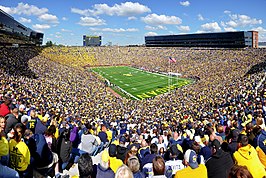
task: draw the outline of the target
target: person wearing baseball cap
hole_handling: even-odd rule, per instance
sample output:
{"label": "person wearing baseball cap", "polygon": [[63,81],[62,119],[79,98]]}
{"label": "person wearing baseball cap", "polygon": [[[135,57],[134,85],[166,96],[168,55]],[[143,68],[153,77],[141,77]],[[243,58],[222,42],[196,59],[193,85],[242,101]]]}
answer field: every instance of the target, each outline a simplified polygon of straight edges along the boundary
{"label": "person wearing baseball cap", "polygon": [[188,149],[185,153],[183,163],[184,164],[186,168],[183,169],[176,172],[175,177],[176,178],[189,178],[193,177],[202,178],[207,178],[207,168],[202,164],[198,164],[197,159],[197,155],[195,151],[190,149]]}

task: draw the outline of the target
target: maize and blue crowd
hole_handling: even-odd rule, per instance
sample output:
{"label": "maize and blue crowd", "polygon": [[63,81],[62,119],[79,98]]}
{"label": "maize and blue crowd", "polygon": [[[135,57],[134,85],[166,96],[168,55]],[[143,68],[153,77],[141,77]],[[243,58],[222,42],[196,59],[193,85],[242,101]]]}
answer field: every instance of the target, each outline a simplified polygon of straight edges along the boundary
{"label": "maize and blue crowd", "polygon": [[[240,178],[259,178],[266,177],[266,129],[265,125],[266,113],[266,90],[265,85],[266,49],[208,49],[174,48],[118,47],[67,47],[33,48],[26,47],[14,48],[1,47],[0,52],[0,168],[0,177],[68,177],[67,171],[74,166],[78,167],[77,177],[107,177],[132,177],[136,178],[151,177],[165,177]],[[171,70],[180,74],[184,77],[198,79],[193,84],[173,90],[169,93],[142,100],[132,100],[114,95],[112,91],[87,68],[88,66],[125,64],[153,72],[169,72],[168,56],[177,58],[176,63],[171,63]],[[99,156],[101,161],[95,165],[92,158]]]}

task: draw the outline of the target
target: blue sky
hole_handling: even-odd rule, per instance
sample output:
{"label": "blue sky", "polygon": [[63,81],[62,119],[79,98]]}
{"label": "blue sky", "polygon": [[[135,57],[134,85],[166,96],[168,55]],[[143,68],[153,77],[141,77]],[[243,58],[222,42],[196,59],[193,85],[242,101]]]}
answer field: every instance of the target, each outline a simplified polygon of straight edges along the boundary
{"label": "blue sky", "polygon": [[140,1],[102,0],[2,0],[0,2],[0,8],[11,15],[18,21],[30,28],[44,33],[44,43],[49,40],[58,44],[71,45],[82,45],[82,35],[102,35],[102,45],[109,43],[121,45],[138,44],[145,44],[144,36],[152,35],[182,34],[186,33],[219,32],[241,30],[255,30],[259,31],[259,41],[266,41],[266,15],[265,10],[266,4],[266,0],[187,0],[144,0]]}

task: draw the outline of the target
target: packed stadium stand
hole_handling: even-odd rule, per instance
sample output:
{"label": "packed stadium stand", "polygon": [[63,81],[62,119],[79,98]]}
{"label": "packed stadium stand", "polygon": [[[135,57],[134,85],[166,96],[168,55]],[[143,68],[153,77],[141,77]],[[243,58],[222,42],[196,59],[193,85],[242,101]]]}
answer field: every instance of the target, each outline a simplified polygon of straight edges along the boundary
{"label": "packed stadium stand", "polygon": [[[260,178],[265,177],[266,157],[266,128],[265,124],[266,114],[266,89],[265,85],[266,73],[266,49],[245,48],[241,49],[223,49],[160,47],[38,47],[24,38],[25,34],[16,34],[14,38],[4,37],[5,41],[0,48],[0,177],[24,178],[41,177],[86,177],[107,178],[122,177],[126,174],[129,178],[144,177],[215,177],[230,178],[242,174],[248,177]],[[104,67],[121,65],[129,66],[152,73],[169,72],[169,63],[173,73],[177,73],[186,78],[197,78],[196,82],[170,91],[164,94],[141,100],[133,100],[118,96],[90,69],[99,65]],[[7,46],[7,44],[19,44],[16,48]],[[170,63],[169,56],[176,60]],[[138,88],[144,87],[140,81]],[[13,37],[14,33],[7,33]],[[2,24],[2,29],[7,27]]]}

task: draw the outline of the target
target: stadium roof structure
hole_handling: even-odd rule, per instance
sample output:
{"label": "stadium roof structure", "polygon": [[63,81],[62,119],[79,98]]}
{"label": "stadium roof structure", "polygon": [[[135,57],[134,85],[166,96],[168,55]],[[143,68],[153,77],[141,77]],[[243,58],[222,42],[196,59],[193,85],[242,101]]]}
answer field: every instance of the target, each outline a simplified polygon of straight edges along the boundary
{"label": "stadium roof structure", "polygon": [[43,40],[43,33],[40,33],[33,30],[25,26],[19,22],[17,21],[11,16],[2,10],[0,8],[0,45],[8,46],[9,45],[15,45],[13,44],[20,45],[36,45],[38,46],[42,44]]}
{"label": "stadium roof structure", "polygon": [[172,35],[150,36],[145,36],[145,43],[147,47],[199,47],[222,48],[246,48],[244,47],[258,48],[258,32],[256,31],[237,31],[235,32],[230,32],[208,33],[200,33],[190,34]]}

